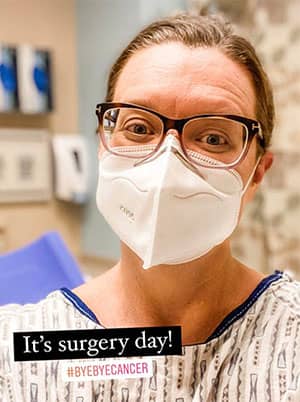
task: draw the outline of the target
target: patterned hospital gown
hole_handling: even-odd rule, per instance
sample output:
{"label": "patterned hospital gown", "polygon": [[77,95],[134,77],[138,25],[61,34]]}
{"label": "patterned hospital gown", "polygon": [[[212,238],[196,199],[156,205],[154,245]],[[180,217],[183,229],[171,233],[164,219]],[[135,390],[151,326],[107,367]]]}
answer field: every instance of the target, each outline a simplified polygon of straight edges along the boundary
{"label": "patterned hospital gown", "polygon": [[261,282],[245,302],[227,316],[205,343],[183,347],[183,356],[169,356],[153,358],[153,375],[147,378],[65,382],[61,374],[62,361],[14,362],[11,339],[13,331],[19,331],[65,329],[103,329],[94,315],[82,301],[69,290],[65,289],[53,292],[45,299],[34,305],[10,305],[0,308],[0,402],[7,402],[138,402],[150,401],[195,402],[277,402],[281,401],[300,402],[300,283],[292,280],[285,274],[277,272]]}

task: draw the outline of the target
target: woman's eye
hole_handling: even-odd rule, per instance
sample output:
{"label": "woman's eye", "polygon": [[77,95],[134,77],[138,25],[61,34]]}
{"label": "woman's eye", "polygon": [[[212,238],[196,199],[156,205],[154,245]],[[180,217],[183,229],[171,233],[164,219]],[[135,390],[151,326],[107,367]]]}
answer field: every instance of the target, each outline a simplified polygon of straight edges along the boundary
{"label": "woman's eye", "polygon": [[199,140],[202,142],[204,142],[210,145],[224,145],[228,142],[226,140],[223,136],[216,134],[208,134],[210,135],[206,135]]}
{"label": "woman's eye", "polygon": [[135,133],[136,134],[145,134],[149,133],[146,131],[148,131],[146,126],[141,124],[133,124],[128,127],[127,126],[127,131],[128,130]]}
{"label": "woman's eye", "polygon": [[153,130],[148,125],[140,123],[133,123],[125,126],[126,130],[135,134],[141,135],[145,135],[152,134],[153,132]]}

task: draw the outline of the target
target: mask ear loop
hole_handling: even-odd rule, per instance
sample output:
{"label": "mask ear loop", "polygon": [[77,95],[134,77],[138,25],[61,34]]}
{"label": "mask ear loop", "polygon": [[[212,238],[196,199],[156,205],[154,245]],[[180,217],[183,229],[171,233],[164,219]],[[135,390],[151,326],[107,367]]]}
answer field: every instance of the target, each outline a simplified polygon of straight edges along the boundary
{"label": "mask ear loop", "polygon": [[250,175],[242,191],[242,196],[244,195],[248,188],[256,171],[257,168],[261,160],[262,156],[259,156],[259,157],[255,165],[253,170]]}

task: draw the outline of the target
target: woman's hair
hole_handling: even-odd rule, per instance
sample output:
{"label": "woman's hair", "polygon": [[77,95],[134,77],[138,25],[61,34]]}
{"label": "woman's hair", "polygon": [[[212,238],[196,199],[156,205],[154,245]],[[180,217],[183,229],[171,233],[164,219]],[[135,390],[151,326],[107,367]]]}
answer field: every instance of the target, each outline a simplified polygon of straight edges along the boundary
{"label": "woman's hair", "polygon": [[109,75],[106,99],[108,101],[112,101],[117,81],[125,65],[131,56],[140,50],[167,42],[178,42],[192,48],[203,47],[209,48],[210,47],[216,48],[232,60],[245,67],[251,75],[256,93],[256,115],[261,124],[264,137],[265,149],[270,145],[271,137],[274,124],[274,108],[272,87],[253,46],[244,38],[234,33],[231,24],[216,16],[197,16],[186,14],[180,14],[175,16],[163,19],[153,23],[142,30],[129,44],[123,51],[112,67]]}

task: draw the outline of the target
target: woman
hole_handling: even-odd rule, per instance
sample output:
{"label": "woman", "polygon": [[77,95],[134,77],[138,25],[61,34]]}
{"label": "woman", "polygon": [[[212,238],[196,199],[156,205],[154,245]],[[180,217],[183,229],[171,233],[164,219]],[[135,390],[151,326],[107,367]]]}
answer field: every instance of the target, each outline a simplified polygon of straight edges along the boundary
{"label": "woman", "polygon": [[[38,389],[38,400],[99,401],[300,401],[300,389],[299,310],[299,285],[280,272],[267,277],[234,259],[230,251],[230,238],[247,203],[251,201],[265,173],[272,164],[272,154],[269,149],[274,117],[272,89],[252,46],[244,39],[234,34],[229,25],[216,18],[182,15],[153,23],[136,36],[114,64],[108,82],[107,102],[97,105],[100,139],[97,202],[99,209],[121,239],[121,258],[117,265],[103,275],[76,289],[53,293],[35,306],[4,308],[6,331],[27,329],[24,317],[31,317],[31,329],[109,328],[181,325],[184,356],[169,356],[153,360],[154,372],[152,378],[118,379],[84,382],[63,382],[61,375],[61,362],[36,363],[34,368],[27,363],[8,363],[1,373],[5,389],[11,388],[19,400],[29,401],[31,389]],[[2,335],[3,356],[7,356],[9,335]],[[12,376],[22,370],[23,388]]]}

